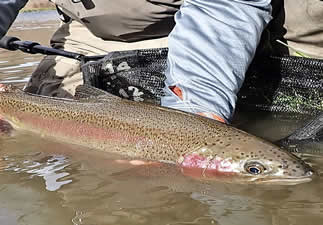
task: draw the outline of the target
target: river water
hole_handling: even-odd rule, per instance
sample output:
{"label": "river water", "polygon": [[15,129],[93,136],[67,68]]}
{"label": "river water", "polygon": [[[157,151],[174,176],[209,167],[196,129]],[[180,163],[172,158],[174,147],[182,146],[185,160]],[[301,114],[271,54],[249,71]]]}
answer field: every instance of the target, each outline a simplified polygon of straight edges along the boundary
{"label": "river water", "polygon": [[[323,179],[317,176],[312,182],[294,186],[272,186],[228,184],[219,182],[204,183],[179,175],[153,169],[148,172],[137,167],[115,163],[112,156],[77,146],[60,143],[30,134],[21,132],[11,136],[0,136],[0,224],[11,225],[67,225],[102,225],[133,225],[137,224],[150,225],[185,225],[189,224],[252,225],[320,225],[323,220]],[[236,125],[254,134],[274,141],[288,134],[301,125],[304,121],[297,119],[291,119],[281,115],[262,114],[252,115],[239,115]],[[25,40],[33,40],[48,46],[50,36],[59,24],[55,12],[42,12],[40,13],[26,13],[21,15],[11,29],[9,34]],[[0,49],[0,81],[4,83],[14,83],[22,87],[43,56],[37,55],[30,55],[19,52],[10,52]],[[319,175],[323,172],[323,158],[319,152],[323,150],[322,145],[310,145],[303,148],[309,152],[299,155],[314,167]]]}

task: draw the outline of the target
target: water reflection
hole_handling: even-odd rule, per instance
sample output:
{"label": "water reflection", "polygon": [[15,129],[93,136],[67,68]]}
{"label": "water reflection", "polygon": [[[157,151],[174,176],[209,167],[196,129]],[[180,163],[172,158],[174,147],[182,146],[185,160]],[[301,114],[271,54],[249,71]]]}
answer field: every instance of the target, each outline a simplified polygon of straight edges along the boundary
{"label": "water reflection", "polygon": [[22,173],[22,172],[26,173],[31,174],[30,178],[37,176],[41,177],[45,180],[46,190],[51,191],[55,191],[65,184],[71,183],[72,180],[59,181],[59,179],[63,178],[69,175],[69,173],[61,171],[69,165],[66,158],[64,156],[54,155],[55,156],[50,156],[43,162],[33,161],[29,159],[24,159],[21,163],[14,158],[6,157],[3,158],[4,161],[10,162],[5,170],[8,171],[12,171],[18,173]]}

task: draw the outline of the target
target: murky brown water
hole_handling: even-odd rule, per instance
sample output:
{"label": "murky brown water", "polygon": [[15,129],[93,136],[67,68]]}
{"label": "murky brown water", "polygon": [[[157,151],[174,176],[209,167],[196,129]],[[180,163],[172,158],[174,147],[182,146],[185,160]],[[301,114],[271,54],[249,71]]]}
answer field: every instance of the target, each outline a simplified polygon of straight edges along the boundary
{"label": "murky brown water", "polygon": [[[315,225],[322,224],[323,216],[323,179],[319,177],[309,183],[293,186],[268,186],[215,183],[202,183],[177,174],[172,174],[169,170],[154,168],[143,170],[126,165],[114,163],[112,155],[93,151],[76,146],[63,144],[25,133],[16,133],[13,137],[0,136],[0,224],[13,225],[58,225],[67,224],[78,225],[133,224],[156,225],[161,224],[178,225],[183,224],[258,225],[266,224],[281,225]],[[240,117],[237,124],[245,130],[271,140],[277,140],[300,126],[302,121],[261,114]],[[40,56],[0,50],[0,81],[23,84],[42,57]],[[49,21],[40,18],[53,18],[52,14],[43,13],[26,16],[15,24],[10,34],[25,40],[33,40],[47,45],[50,35],[57,28],[58,21]],[[303,154],[302,157],[313,165],[320,175],[323,170],[323,157],[319,154]],[[322,145],[306,146],[323,151]]]}
{"label": "murky brown water", "polygon": [[[8,33],[9,36],[15,36],[22,40],[28,40],[37,42],[47,46],[49,45],[49,41],[51,36],[55,31],[59,24],[58,16],[55,11],[49,11],[45,12],[36,12],[26,13],[20,14]],[[4,83],[8,82],[22,85],[22,83],[26,82],[30,76],[33,70],[41,60],[43,56],[39,54],[26,54],[21,52],[15,51],[7,51],[0,48],[0,81]]]}

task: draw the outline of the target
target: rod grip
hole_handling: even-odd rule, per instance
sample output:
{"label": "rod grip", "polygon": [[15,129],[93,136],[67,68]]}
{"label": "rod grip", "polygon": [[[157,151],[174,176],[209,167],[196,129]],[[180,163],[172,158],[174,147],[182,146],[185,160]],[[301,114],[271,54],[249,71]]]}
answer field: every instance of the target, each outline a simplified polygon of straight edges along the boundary
{"label": "rod grip", "polygon": [[0,48],[2,48],[13,51],[18,49],[16,45],[13,45],[13,42],[17,41],[21,41],[17,37],[5,36],[0,40]]}

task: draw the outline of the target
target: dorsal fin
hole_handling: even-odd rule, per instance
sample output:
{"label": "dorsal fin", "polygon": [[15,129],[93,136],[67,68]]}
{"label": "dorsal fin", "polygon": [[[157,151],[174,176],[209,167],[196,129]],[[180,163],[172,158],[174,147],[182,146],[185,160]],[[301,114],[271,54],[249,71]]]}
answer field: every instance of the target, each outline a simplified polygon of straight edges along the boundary
{"label": "dorsal fin", "polygon": [[101,99],[109,99],[113,98],[116,99],[120,99],[120,97],[113,95],[107,92],[89,85],[80,85],[76,87],[75,94],[74,98],[77,100],[84,99],[92,98]]}

